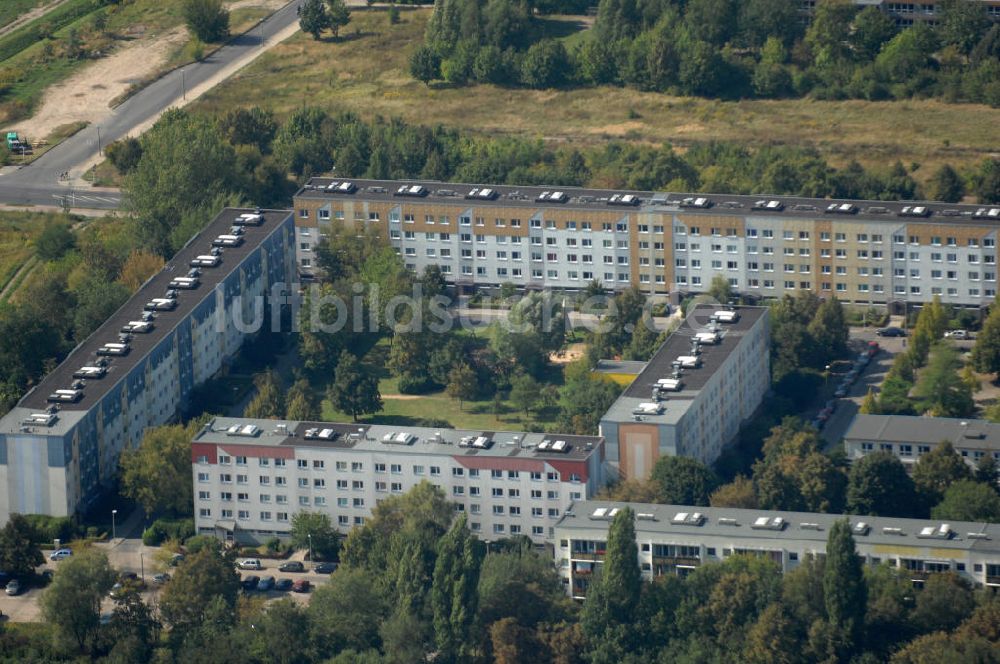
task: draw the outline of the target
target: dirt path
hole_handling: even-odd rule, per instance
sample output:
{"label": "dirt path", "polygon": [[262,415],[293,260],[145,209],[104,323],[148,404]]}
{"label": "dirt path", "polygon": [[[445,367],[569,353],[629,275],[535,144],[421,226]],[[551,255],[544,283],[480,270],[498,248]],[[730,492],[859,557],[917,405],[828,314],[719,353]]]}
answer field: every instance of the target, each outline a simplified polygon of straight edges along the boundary
{"label": "dirt path", "polygon": [[1,28],[0,29],[0,37],[1,37],[42,16],[69,0],[54,0],[28,11]]}
{"label": "dirt path", "polygon": [[0,292],[0,302],[5,302],[16,288],[23,282],[23,278],[27,278],[30,274],[39,264],[37,257],[32,256],[17,270]]}
{"label": "dirt path", "polygon": [[385,394],[381,395],[381,399],[404,400],[415,400],[423,397],[416,395],[391,394]]}
{"label": "dirt path", "polygon": [[[127,91],[132,84],[149,78],[162,68],[176,48],[188,38],[186,27],[181,26],[157,35],[140,38],[85,67],[62,82],[54,85],[47,90],[37,112],[30,118],[20,121],[10,129],[34,138],[46,138],[58,127],[78,122],[96,123],[112,114],[111,102]],[[258,7],[274,10],[286,4],[288,0],[239,0],[226,5],[231,9]],[[189,91],[188,98],[194,97]]]}

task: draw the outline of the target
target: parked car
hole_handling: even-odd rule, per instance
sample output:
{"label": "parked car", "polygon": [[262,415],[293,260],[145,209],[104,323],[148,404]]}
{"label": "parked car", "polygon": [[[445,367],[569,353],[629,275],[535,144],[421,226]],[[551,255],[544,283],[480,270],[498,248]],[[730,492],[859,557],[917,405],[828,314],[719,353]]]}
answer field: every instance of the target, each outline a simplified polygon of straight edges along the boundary
{"label": "parked car", "polygon": [[962,329],[958,329],[945,332],[944,335],[945,337],[959,340],[965,340],[971,338],[970,334],[966,330]]}
{"label": "parked car", "polygon": [[282,592],[286,592],[292,589],[293,585],[293,580],[288,578],[281,578],[276,581],[274,586],[274,590]]}
{"label": "parked car", "polygon": [[876,335],[884,337],[903,337],[907,336],[906,331],[900,328],[891,326],[890,327],[882,328],[876,330]]}
{"label": "parked car", "polygon": [[304,572],[305,568],[303,563],[299,561],[288,561],[281,564],[278,569],[282,572]]}
{"label": "parked car", "polygon": [[867,353],[869,357],[873,357],[878,354],[880,350],[880,346],[878,342],[873,340],[869,342],[867,349]]}
{"label": "parked car", "polygon": [[337,570],[337,563],[329,562],[323,562],[315,565],[313,571],[320,574],[330,574]]}
{"label": "parked car", "polygon": [[263,569],[263,567],[260,560],[255,558],[250,558],[246,559],[238,560],[237,565],[239,569],[248,570],[259,570]]}
{"label": "parked car", "polygon": [[266,576],[261,578],[258,584],[256,589],[261,592],[266,592],[272,590],[275,584],[275,578],[272,576]]}
{"label": "parked car", "polygon": [[311,587],[310,582],[306,579],[299,579],[293,582],[292,591],[299,593],[304,593],[309,591]]}
{"label": "parked car", "polygon": [[5,591],[8,596],[15,596],[19,594],[22,588],[20,582],[16,579],[12,579],[7,583]]}
{"label": "parked car", "polygon": [[67,548],[61,548],[54,551],[50,554],[49,559],[53,561],[62,560],[72,555],[72,550]]}
{"label": "parked car", "polygon": [[846,397],[849,390],[849,384],[843,383],[838,386],[834,394],[835,397],[840,398]]}
{"label": "parked car", "polygon": [[241,584],[243,589],[249,591],[255,590],[257,588],[260,581],[260,577],[256,575],[251,575],[242,579]]}
{"label": "parked car", "polygon": [[171,558],[169,562],[169,567],[176,567],[185,560],[185,555],[181,553],[175,553]]}
{"label": "parked car", "polygon": [[162,585],[169,581],[171,577],[168,573],[159,573],[152,577],[154,583]]}

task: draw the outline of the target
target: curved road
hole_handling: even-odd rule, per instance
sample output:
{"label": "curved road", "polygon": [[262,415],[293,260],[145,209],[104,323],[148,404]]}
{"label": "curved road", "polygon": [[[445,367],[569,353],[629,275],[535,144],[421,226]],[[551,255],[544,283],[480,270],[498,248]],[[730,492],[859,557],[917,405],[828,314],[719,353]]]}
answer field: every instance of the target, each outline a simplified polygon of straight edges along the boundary
{"label": "curved road", "polygon": [[208,81],[234,63],[263,47],[266,41],[298,20],[296,8],[300,0],[292,0],[249,32],[238,36],[203,61],[194,63],[173,71],[144,88],[115,109],[108,118],[77,133],[50,150],[31,164],[0,176],[0,202],[12,205],[61,205],[64,197],[72,196],[71,206],[113,210],[121,205],[120,195],[117,190],[83,189],[72,191],[68,183],[60,180],[60,174],[74,170],[96,156],[99,150],[98,137],[102,146],[124,137],[182,99],[182,89],[191,90]]}

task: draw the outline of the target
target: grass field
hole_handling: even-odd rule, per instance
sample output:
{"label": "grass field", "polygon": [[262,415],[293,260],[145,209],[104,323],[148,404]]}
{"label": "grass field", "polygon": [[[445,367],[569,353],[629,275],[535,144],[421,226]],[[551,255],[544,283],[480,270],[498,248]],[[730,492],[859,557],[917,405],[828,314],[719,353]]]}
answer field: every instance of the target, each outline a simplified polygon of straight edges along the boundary
{"label": "grass field", "polygon": [[[483,85],[455,88],[440,83],[429,87],[409,77],[408,57],[421,41],[429,10],[403,11],[401,23],[391,26],[384,11],[355,12],[341,42],[317,41],[302,33],[271,50],[235,77],[207,94],[195,107],[210,112],[223,112],[238,105],[257,104],[283,115],[305,104],[354,111],[364,117],[399,117],[410,122],[428,125],[441,124],[489,134],[513,134],[581,145],[597,144],[612,138],[655,143],[669,142],[679,147],[710,140],[736,141],[748,145],[781,144],[813,146],[835,165],[843,165],[854,159],[866,165],[888,165],[898,160],[921,163],[920,178],[942,162],[966,166],[977,162],[1000,147],[1000,110],[981,105],[951,104],[930,100],[892,102],[784,100],[730,102],[670,96],[614,87],[537,91]],[[267,95],[248,95],[248,90],[268,90]],[[565,36],[566,41],[580,40],[579,33]]]}
{"label": "grass field", "polygon": [[9,24],[20,16],[25,12],[29,11],[43,4],[47,0],[4,0],[0,5],[0,28]]}
{"label": "grass field", "polygon": [[[4,290],[15,276],[20,268],[35,257],[33,243],[46,221],[58,217],[62,219],[62,215],[7,211],[0,211],[0,293]],[[19,278],[23,280],[25,275],[23,271]]]}
{"label": "grass field", "polygon": [[[383,398],[384,410],[373,416],[361,417],[360,421],[369,423],[408,426],[416,426],[431,420],[447,422],[450,427],[457,428],[489,430],[523,430],[531,424],[543,426],[554,422],[558,408],[548,408],[526,415],[509,402],[502,401],[497,412],[493,399],[466,402],[461,405],[442,391],[418,395],[400,395],[398,389],[398,378],[389,375],[385,367],[389,345],[383,338],[364,358],[363,363],[380,376],[379,389]],[[323,401],[323,417],[325,421],[351,422],[351,415],[336,410],[328,400]],[[561,385],[563,381],[562,368],[552,366],[546,382]]]}

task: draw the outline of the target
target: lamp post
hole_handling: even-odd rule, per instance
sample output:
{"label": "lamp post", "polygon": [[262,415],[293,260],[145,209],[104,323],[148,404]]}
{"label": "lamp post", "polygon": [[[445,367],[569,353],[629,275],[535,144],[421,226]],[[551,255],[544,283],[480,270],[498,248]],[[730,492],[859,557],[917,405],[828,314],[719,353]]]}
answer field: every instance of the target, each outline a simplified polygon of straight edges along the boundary
{"label": "lamp post", "polygon": [[116,519],[117,509],[113,509],[111,512],[112,518],[112,542],[116,537]]}
{"label": "lamp post", "polygon": [[140,567],[141,571],[140,573],[140,577],[144,582],[144,556],[143,552],[140,552]]}
{"label": "lamp post", "polygon": [[314,562],[313,554],[312,541],[311,533],[307,533],[307,537],[309,542],[309,556],[310,562]]}

